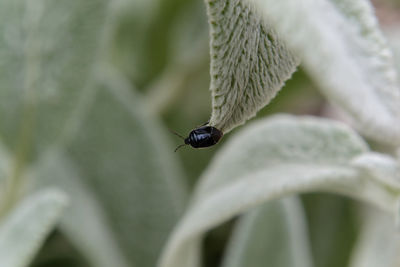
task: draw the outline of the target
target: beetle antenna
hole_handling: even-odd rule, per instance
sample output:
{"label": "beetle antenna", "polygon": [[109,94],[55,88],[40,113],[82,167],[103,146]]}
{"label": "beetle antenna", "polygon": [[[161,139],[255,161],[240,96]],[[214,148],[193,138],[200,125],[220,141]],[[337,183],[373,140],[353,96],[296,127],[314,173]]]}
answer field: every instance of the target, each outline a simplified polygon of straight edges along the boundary
{"label": "beetle antenna", "polygon": [[184,140],[185,140],[185,137],[184,137],[176,132],[170,129],[169,130],[170,132],[176,135]]}
{"label": "beetle antenna", "polygon": [[175,152],[180,148],[187,145],[188,144],[182,144],[178,146],[174,151]]}

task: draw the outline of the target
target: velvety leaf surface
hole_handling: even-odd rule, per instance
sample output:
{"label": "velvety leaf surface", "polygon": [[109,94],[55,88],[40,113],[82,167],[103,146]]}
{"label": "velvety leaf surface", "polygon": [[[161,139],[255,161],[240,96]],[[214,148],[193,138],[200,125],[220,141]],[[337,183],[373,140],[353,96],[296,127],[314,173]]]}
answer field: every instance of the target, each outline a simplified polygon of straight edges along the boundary
{"label": "velvety leaf surface", "polygon": [[374,204],[389,212],[394,212],[399,195],[400,190],[390,185],[363,175],[361,170],[351,164],[352,159],[369,151],[366,145],[350,128],[336,122],[308,117],[277,116],[272,118],[258,121],[238,134],[228,142],[224,148],[220,150],[213,162],[204,173],[196,190],[194,198],[184,217],[176,228],[165,250],[160,263],[161,267],[197,266],[198,249],[201,236],[209,229],[258,204],[290,194],[314,191],[324,191],[342,194],[360,199]]}
{"label": "velvety leaf surface", "polygon": [[[397,25],[385,30],[385,36],[388,40],[391,50],[392,48],[394,58],[394,62],[397,72],[398,76],[400,73],[400,31],[398,25]],[[400,79],[398,79],[398,83],[400,87]]]}
{"label": "velvety leaf surface", "polygon": [[394,69],[391,54],[381,33],[371,6],[367,0],[342,0],[320,1],[316,2],[311,0],[287,0],[281,1],[247,0],[248,5],[254,5],[256,9],[274,28],[299,57],[312,78],[318,83],[323,93],[337,106],[341,107],[353,120],[356,126],[366,135],[378,141],[389,144],[400,144],[400,90],[396,82],[396,73]]}
{"label": "velvety leaf surface", "polygon": [[226,133],[255,115],[258,110],[268,104],[295,70],[298,64],[298,60],[287,48],[270,24],[262,20],[260,14],[240,0],[206,0],[209,20],[211,41],[210,46],[211,52],[211,81],[210,88],[212,95],[212,112],[209,124]]}

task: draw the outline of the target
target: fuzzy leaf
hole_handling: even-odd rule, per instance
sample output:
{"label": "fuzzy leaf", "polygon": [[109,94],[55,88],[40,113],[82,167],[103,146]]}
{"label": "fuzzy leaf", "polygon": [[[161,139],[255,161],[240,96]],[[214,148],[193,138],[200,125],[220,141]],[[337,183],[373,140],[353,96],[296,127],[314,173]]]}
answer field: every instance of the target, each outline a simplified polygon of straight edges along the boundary
{"label": "fuzzy leaf", "polygon": [[33,173],[31,173],[31,190],[51,186],[60,188],[70,196],[70,203],[60,220],[60,229],[68,238],[75,247],[84,255],[91,266],[102,267],[125,267],[129,266],[117,243],[117,239],[110,226],[110,222],[107,220],[105,212],[100,205],[94,194],[83,181],[73,163],[59,150],[52,150],[44,154],[37,164],[33,165]]}
{"label": "fuzzy leaf", "polygon": [[298,61],[286,47],[269,23],[262,22],[260,15],[255,12],[253,8],[246,6],[242,0],[206,0],[211,35],[211,80],[210,89],[212,93],[212,113],[210,121],[210,125],[214,126],[226,133],[238,125],[242,124],[251,117],[255,116],[256,112],[270,102],[283,85],[296,69]]}
{"label": "fuzzy leaf", "polygon": [[60,216],[63,209],[66,204],[67,200],[66,196],[58,190],[53,190],[42,191],[28,197],[16,206],[0,223],[0,267],[21,267],[28,266],[31,260],[43,242],[49,232],[52,230]]}
{"label": "fuzzy leaf", "polygon": [[308,117],[300,118],[285,116],[278,116],[273,118],[259,121],[248,127],[231,139],[217,155],[213,162],[203,175],[196,189],[194,199],[186,214],[174,231],[164,252],[160,266],[165,267],[197,266],[197,260],[199,243],[204,232],[217,225],[258,204],[290,194],[314,191],[324,191],[342,194],[370,202],[389,212],[394,212],[397,205],[397,199],[400,192],[389,185],[362,175],[359,169],[351,164],[352,159],[369,151],[366,145],[355,132],[341,124],[330,121]]}
{"label": "fuzzy leaf", "polygon": [[387,155],[382,154],[374,152],[370,152],[355,158],[352,163],[360,169],[364,171],[365,175],[369,175],[370,177],[385,184],[389,185],[393,188],[400,189],[400,163],[395,159]]}
{"label": "fuzzy leaf", "polygon": [[170,231],[182,213],[186,199],[181,170],[166,136],[159,124],[154,117],[150,116],[140,96],[133,93],[131,86],[109,69],[99,69],[91,106],[87,107],[87,113],[75,138],[67,148],[66,155],[73,163],[82,178],[94,194],[111,226],[111,230],[115,235],[119,246],[131,265],[143,267],[153,267],[157,259]]}
{"label": "fuzzy leaf", "polygon": [[5,101],[0,101],[0,132],[6,145],[13,148],[20,142],[18,133],[22,124],[25,130],[25,135],[31,136],[36,151],[54,142],[69,130],[71,125],[67,126],[70,117],[73,112],[79,112],[87,99],[85,95],[87,87],[90,83],[92,69],[97,61],[100,48],[102,43],[103,27],[105,23],[109,1],[103,0],[59,0],[55,1],[43,0],[32,1],[18,0],[1,0],[0,5],[0,68],[0,83],[2,87],[0,91],[0,99]]}
{"label": "fuzzy leaf", "polygon": [[321,1],[303,0],[285,0],[281,1],[267,0],[246,0],[250,5],[254,5],[263,18],[270,23],[286,42],[289,47],[298,54],[309,74],[331,101],[342,108],[353,120],[355,124],[364,134],[380,142],[400,145],[400,90],[396,82],[396,75],[392,61],[392,56],[380,31],[370,3],[366,0],[325,0]]}
{"label": "fuzzy leaf", "polygon": [[[399,25],[396,25],[393,27],[385,30],[385,37],[387,37],[391,50],[392,48],[394,59],[394,63],[398,74],[400,74],[400,36]],[[400,86],[400,78],[398,81],[398,85]]]}
{"label": "fuzzy leaf", "polygon": [[271,267],[285,267],[289,266],[298,267],[312,267],[312,260],[310,246],[307,235],[307,227],[303,210],[300,201],[295,198],[288,198],[280,201],[276,201],[262,205],[247,213],[239,221],[229,242],[226,255],[225,254],[223,267],[258,267],[262,263],[268,263],[267,265]]}

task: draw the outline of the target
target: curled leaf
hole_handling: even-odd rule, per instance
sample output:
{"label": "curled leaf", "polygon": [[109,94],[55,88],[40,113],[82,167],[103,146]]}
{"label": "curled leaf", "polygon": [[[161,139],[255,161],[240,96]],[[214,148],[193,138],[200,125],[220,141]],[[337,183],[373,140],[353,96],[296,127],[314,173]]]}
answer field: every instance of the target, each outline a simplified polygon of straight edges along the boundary
{"label": "curled leaf", "polygon": [[400,189],[400,163],[395,159],[387,155],[382,154],[374,152],[369,152],[371,153],[366,153],[360,156],[355,158],[352,163],[359,168],[364,171],[365,175],[368,175],[372,178],[385,184],[390,184],[391,187],[398,189]]}
{"label": "curled leaf", "polygon": [[212,112],[210,124],[226,133],[238,125],[242,124],[251,117],[255,116],[256,112],[270,102],[283,85],[296,69],[298,62],[297,58],[290,52],[270,25],[262,20],[260,15],[242,1],[238,0],[210,0],[206,2],[211,34],[211,80],[210,89],[212,93]]}

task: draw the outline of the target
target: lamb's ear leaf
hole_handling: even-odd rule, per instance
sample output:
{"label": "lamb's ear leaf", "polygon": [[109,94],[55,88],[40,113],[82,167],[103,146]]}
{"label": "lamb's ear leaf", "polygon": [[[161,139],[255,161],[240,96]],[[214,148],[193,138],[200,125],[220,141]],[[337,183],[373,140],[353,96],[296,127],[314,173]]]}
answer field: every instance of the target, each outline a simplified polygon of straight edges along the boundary
{"label": "lamb's ear leaf", "polygon": [[280,267],[290,266],[299,267],[313,267],[309,241],[307,234],[307,227],[305,219],[305,215],[300,201],[297,198],[293,197],[267,203],[254,209],[243,215],[235,228],[224,257],[223,267],[258,267],[263,262],[268,262],[269,266]]}
{"label": "lamb's ear leaf", "polygon": [[393,63],[392,55],[380,30],[371,5],[368,0],[325,0],[316,2],[311,0],[305,0],[301,1],[291,0],[276,1],[272,0],[245,0],[250,6],[254,6],[264,19],[269,22],[282,37],[290,48],[300,57],[305,68],[327,97],[336,105],[343,109],[362,133],[382,143],[400,145],[400,92]]}
{"label": "lamb's ear leaf", "polygon": [[87,112],[75,137],[64,150],[66,156],[72,163],[85,183],[94,195],[107,219],[122,252],[126,257],[129,264],[144,267],[153,267],[170,232],[183,211],[186,199],[186,193],[182,170],[179,165],[174,150],[167,137],[170,133],[161,127],[161,123],[150,113],[144,103],[143,98],[131,85],[112,68],[108,66],[99,66],[91,104],[87,108]]}
{"label": "lamb's ear leaf", "polygon": [[[389,45],[393,52],[394,60],[394,64],[396,68],[398,75],[400,74],[400,35],[399,24],[397,24],[391,28],[385,29],[385,37],[388,39]],[[398,85],[400,86],[400,78],[398,81]]]}
{"label": "lamb's ear leaf", "polygon": [[269,103],[296,69],[299,62],[295,56],[290,52],[269,23],[264,22],[259,13],[257,13],[242,0],[211,0],[206,2],[210,28],[211,48],[211,81],[210,88],[212,95],[212,111],[210,124],[226,133],[255,115],[257,111]]}
{"label": "lamb's ear leaf", "polygon": [[252,207],[267,201],[291,194],[314,191],[325,191],[344,195],[370,202],[391,213],[395,212],[400,189],[382,179],[376,179],[364,174],[365,170],[351,162],[356,158],[367,152],[368,148],[363,140],[352,130],[343,124],[327,120],[308,117],[277,116],[272,118],[261,120],[247,127],[242,132],[238,132],[219,152],[207,170],[203,174],[197,187],[190,207],[172,235],[161,259],[160,266],[164,267],[197,266],[201,238],[206,231]]}
{"label": "lamb's ear leaf", "polygon": [[27,197],[20,202],[4,217],[0,223],[0,266],[5,267],[21,267],[28,266],[30,262],[43,243],[45,238],[54,227],[58,220],[61,214],[63,209],[67,203],[67,198],[65,194],[58,190],[52,189],[48,189],[36,193]]}
{"label": "lamb's ear leaf", "polygon": [[400,165],[399,161],[391,157],[391,156],[375,152],[370,152],[361,155],[353,159],[352,164],[358,168],[363,171],[364,175],[367,175],[373,179],[375,179],[379,182],[390,185],[394,188],[400,188]]}

